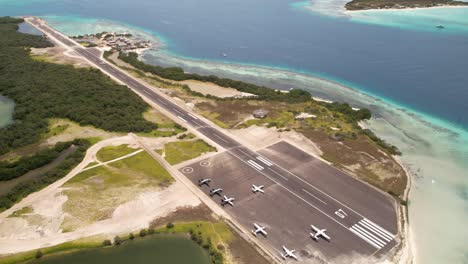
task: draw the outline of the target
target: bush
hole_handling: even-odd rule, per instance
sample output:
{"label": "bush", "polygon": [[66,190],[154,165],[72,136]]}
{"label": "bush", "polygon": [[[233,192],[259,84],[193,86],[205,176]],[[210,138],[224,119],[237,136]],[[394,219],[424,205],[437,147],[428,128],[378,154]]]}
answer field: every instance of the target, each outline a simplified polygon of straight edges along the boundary
{"label": "bush", "polygon": [[147,231],[145,229],[141,229],[139,233],[139,236],[142,237],[146,236],[147,235]]}
{"label": "bush", "polygon": [[172,222],[169,222],[166,226],[166,228],[171,229],[175,226],[174,225]]}
{"label": "bush", "polygon": [[134,234],[132,233],[129,234],[129,239],[132,240],[135,238]]}
{"label": "bush", "polygon": [[112,244],[111,240],[107,239],[103,241],[102,245],[105,246],[111,246]]}
{"label": "bush", "polygon": [[114,244],[117,245],[121,245],[122,244],[122,240],[119,236],[115,236],[114,239]]}
{"label": "bush", "polygon": [[152,228],[148,228],[148,234],[152,235],[153,234],[155,233],[155,230]]}
{"label": "bush", "polygon": [[36,259],[38,259],[42,257],[43,256],[43,252],[41,250],[37,250],[35,256]]}

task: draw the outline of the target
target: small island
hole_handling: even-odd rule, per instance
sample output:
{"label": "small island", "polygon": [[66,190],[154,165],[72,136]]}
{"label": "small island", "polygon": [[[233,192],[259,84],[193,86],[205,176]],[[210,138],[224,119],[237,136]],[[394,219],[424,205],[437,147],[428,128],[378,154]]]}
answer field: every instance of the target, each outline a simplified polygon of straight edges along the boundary
{"label": "small island", "polygon": [[449,0],[353,0],[345,5],[346,10],[353,11],[361,10],[382,9],[395,9],[418,8],[438,7],[447,6],[468,6],[468,2],[457,1]]}

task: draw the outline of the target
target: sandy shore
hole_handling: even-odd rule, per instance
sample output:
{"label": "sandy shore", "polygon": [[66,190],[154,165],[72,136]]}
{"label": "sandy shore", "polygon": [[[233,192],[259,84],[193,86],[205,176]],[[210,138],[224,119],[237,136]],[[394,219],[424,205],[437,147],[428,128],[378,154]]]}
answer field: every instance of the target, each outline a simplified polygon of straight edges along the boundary
{"label": "sandy shore", "polygon": [[401,11],[415,11],[420,10],[437,9],[456,8],[468,8],[468,6],[457,6],[449,5],[446,5],[442,6],[425,7],[411,8],[396,8],[380,9],[376,9],[356,10],[345,10],[344,13],[347,14],[351,15],[353,14],[360,13],[368,11],[388,12]]}

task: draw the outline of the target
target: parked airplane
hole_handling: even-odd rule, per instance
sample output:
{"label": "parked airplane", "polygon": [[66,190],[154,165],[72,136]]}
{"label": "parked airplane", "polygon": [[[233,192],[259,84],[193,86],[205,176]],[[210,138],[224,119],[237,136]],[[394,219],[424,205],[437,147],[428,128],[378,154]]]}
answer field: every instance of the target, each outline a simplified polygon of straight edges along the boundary
{"label": "parked airplane", "polygon": [[210,192],[210,196],[219,195],[221,196],[221,194],[223,190],[224,189],[218,188],[216,189],[212,189],[208,192]]}
{"label": "parked airplane", "polygon": [[234,205],[233,202],[235,199],[236,198],[229,198],[226,196],[224,196],[224,197],[221,202],[221,203],[223,206],[228,203],[229,204],[232,206]]}
{"label": "parked airplane", "polygon": [[287,249],[283,244],[282,248],[283,246],[284,253],[281,254],[281,256],[284,260],[285,259],[288,257],[293,258],[293,259],[298,260],[298,257],[294,254],[295,250],[291,250]]}
{"label": "parked airplane", "polygon": [[315,233],[316,234],[310,233],[311,237],[315,240],[317,240],[321,237],[329,241],[331,238],[326,234],[324,233],[328,230],[324,229],[320,229],[316,227],[313,225],[311,225],[311,227]]}
{"label": "parked airplane", "polygon": [[265,230],[266,227],[258,225],[259,224],[254,223],[255,230],[252,230],[252,232],[256,237],[258,233],[259,233],[263,234],[266,238],[267,235],[267,232]]}
{"label": "parked airplane", "polygon": [[209,186],[209,182],[211,182],[211,179],[207,178],[203,178],[205,179],[199,179],[198,181],[198,185],[201,186],[204,184],[208,186]]}
{"label": "parked airplane", "polygon": [[264,189],[263,191],[264,185],[257,186],[253,184],[252,186],[252,190],[254,193],[259,192],[264,193]]}

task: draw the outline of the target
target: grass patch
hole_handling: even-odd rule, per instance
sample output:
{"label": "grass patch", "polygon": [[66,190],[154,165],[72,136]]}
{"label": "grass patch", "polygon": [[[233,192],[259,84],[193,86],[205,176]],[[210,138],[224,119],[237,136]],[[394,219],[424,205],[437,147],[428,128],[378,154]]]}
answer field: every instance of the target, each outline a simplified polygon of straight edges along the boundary
{"label": "grass patch", "polygon": [[91,162],[84,168],[88,168],[96,165],[100,163],[96,162]]}
{"label": "grass patch", "polygon": [[10,215],[7,217],[21,217],[22,215],[29,214],[33,212],[33,208],[30,206],[26,206],[28,207],[24,207],[14,212]]}
{"label": "grass patch", "polygon": [[124,156],[133,152],[137,151],[138,149],[128,147],[128,145],[121,145],[117,146],[108,146],[101,149],[97,152],[96,157],[102,162],[110,161],[111,160]]}
{"label": "grass patch", "polygon": [[[55,246],[39,249],[46,256],[52,254],[63,253],[67,253],[72,252],[78,250],[87,249],[98,248],[102,247],[102,237],[98,236],[93,237],[85,238],[63,243]],[[2,257],[0,259],[0,264],[7,264],[22,263],[34,260],[37,252],[37,250],[32,250],[26,252],[18,253],[13,255]]]}
{"label": "grass patch", "polygon": [[166,160],[172,165],[177,164],[181,162],[195,158],[205,153],[215,151],[217,149],[209,145],[202,140],[198,139],[200,140],[191,141],[171,142],[166,144],[165,147]]}

